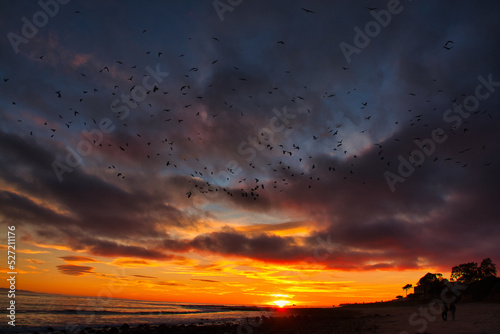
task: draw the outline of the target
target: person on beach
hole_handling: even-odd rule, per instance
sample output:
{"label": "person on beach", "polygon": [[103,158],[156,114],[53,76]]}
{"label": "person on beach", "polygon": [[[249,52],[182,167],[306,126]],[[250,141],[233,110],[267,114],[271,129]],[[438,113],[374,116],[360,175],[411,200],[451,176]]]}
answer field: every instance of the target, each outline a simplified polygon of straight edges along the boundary
{"label": "person on beach", "polygon": [[455,320],[456,308],[455,304],[454,303],[450,303],[449,310],[451,311],[452,315],[452,319]]}
{"label": "person on beach", "polygon": [[447,304],[443,302],[442,320],[447,321],[448,308]]}

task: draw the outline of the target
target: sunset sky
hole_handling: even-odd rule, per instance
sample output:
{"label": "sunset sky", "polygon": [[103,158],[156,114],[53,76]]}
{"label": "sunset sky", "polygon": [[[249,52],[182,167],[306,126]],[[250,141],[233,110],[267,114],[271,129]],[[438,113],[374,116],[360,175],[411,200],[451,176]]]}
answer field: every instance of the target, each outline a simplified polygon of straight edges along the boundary
{"label": "sunset sky", "polygon": [[41,292],[185,302],[237,304],[270,304],[281,300],[298,305],[323,305],[392,299],[429,271],[449,275],[453,265],[490,258],[500,263],[499,224],[500,168],[500,62],[500,4],[495,1],[445,1],[225,1],[40,1],[1,1],[0,8],[0,219],[2,287],[5,287],[7,226],[16,226],[17,288]]}

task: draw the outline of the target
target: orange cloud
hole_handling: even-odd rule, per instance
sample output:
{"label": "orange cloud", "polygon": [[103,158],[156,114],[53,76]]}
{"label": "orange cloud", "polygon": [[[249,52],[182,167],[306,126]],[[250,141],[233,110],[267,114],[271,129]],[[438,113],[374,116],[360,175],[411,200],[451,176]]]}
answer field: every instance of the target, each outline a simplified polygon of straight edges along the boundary
{"label": "orange cloud", "polygon": [[48,251],[38,251],[27,249],[23,250],[18,250],[17,253],[32,254],[38,254],[51,253]]}
{"label": "orange cloud", "polygon": [[[26,234],[21,239],[22,241],[37,247],[42,248],[46,248],[58,250],[64,250],[68,251],[72,249],[71,248],[67,246],[62,245],[50,244],[43,244],[38,242],[33,239],[30,235]],[[35,254],[33,252],[42,253],[49,253],[46,251],[32,251],[32,252],[28,254]],[[27,253],[27,250],[23,251]]]}
{"label": "orange cloud", "polygon": [[95,273],[93,267],[85,266],[73,265],[69,264],[67,265],[58,265],[57,267],[59,271],[63,274],[75,276],[82,276],[86,274],[91,274]]}
{"label": "orange cloud", "polygon": [[173,286],[186,286],[185,284],[174,282],[170,282],[160,281],[162,282],[153,283],[158,285]]}
{"label": "orange cloud", "polygon": [[82,262],[86,263],[91,262],[100,262],[90,257],[78,256],[64,256],[62,257],[58,257],[65,261],[70,262]]}
{"label": "orange cloud", "polygon": [[149,261],[144,260],[140,260],[124,258],[119,258],[117,259],[112,261],[111,264],[118,266],[125,267],[135,267],[150,266],[154,266],[154,264]]}
{"label": "orange cloud", "polygon": [[26,261],[30,263],[39,264],[44,264],[45,262],[40,260],[32,259],[27,259]]}
{"label": "orange cloud", "polygon": [[207,279],[191,279],[191,280],[204,282],[213,283],[220,283],[220,281]]}
{"label": "orange cloud", "polygon": [[142,278],[144,278],[157,279],[158,277],[144,275],[140,275],[136,274],[131,276]]}
{"label": "orange cloud", "polygon": [[301,221],[292,221],[294,222],[289,222],[274,224],[256,224],[245,226],[238,226],[233,228],[238,232],[261,233],[273,233],[280,236],[289,236],[301,234],[305,234],[309,233],[312,229],[313,225],[311,222]]}

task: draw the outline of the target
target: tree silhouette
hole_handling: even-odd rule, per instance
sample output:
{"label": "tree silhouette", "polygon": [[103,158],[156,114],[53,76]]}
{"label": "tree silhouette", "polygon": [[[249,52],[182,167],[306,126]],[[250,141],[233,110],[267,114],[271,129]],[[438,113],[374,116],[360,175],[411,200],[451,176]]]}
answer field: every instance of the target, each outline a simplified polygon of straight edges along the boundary
{"label": "tree silhouette", "polygon": [[491,276],[496,277],[497,272],[496,267],[492,261],[489,257],[484,259],[483,259],[479,268],[479,276],[482,278],[490,277]]}
{"label": "tree silhouette", "polygon": [[450,278],[460,283],[469,284],[480,279],[478,270],[479,272],[478,264],[475,262],[469,262],[471,263],[466,263],[458,265],[453,267]]}
{"label": "tree silhouette", "polygon": [[424,285],[435,284],[436,282],[440,282],[443,281],[443,275],[440,273],[428,273],[425,275],[419,280],[418,285]]}
{"label": "tree silhouette", "polygon": [[403,288],[402,286],[403,291],[404,289],[406,293],[406,297],[408,295],[407,292],[409,289],[413,287],[413,285],[411,284],[406,284]]}
{"label": "tree silhouette", "polygon": [[496,267],[490,258],[486,258],[482,260],[480,267],[477,263],[473,262],[461,264],[452,268],[451,279],[456,281],[460,283],[469,284],[487,277],[496,277]]}
{"label": "tree silhouette", "polygon": [[441,273],[427,273],[418,281],[417,285],[423,287],[425,292],[425,296],[438,296],[441,292],[445,286],[446,281]]}

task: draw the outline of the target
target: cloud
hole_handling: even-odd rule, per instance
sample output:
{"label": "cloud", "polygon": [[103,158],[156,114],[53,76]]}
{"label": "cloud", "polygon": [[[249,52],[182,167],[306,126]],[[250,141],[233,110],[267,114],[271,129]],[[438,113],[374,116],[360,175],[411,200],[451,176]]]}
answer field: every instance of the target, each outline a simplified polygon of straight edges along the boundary
{"label": "cloud", "polygon": [[48,251],[36,251],[27,249],[23,249],[25,250],[17,251],[18,253],[31,254],[38,254],[51,253]]}
{"label": "cloud", "polygon": [[220,283],[220,281],[207,279],[191,279],[191,280],[204,282],[213,283]]}
{"label": "cloud", "polygon": [[[479,75],[492,73],[494,82],[499,81],[498,45],[491,43],[498,35],[495,5],[479,6],[459,1],[453,8],[438,2],[429,7],[410,2],[358,55],[347,65],[338,43],[353,43],[355,25],[361,27],[374,18],[370,12],[354,3],[345,5],[339,12],[336,2],[318,2],[315,15],[308,15],[294,5],[269,2],[257,29],[251,19],[261,15],[262,6],[252,2],[227,13],[222,25],[210,2],[197,9],[196,21],[177,14],[169,20],[154,20],[157,31],[167,32],[180,51],[169,50],[150,30],[144,35],[135,25],[112,26],[109,35],[127,36],[127,44],[96,38],[102,29],[87,22],[107,22],[106,14],[90,4],[86,14],[94,19],[79,23],[87,33],[72,40],[73,20],[57,17],[62,28],[35,36],[20,55],[1,53],[0,60],[9,65],[0,84],[4,104],[0,116],[0,219],[6,223],[23,227],[23,241],[39,247],[86,252],[88,256],[107,256],[117,265],[144,266],[163,261],[182,261],[178,252],[188,257],[204,254],[288,263],[316,262],[331,270],[397,270],[454,265],[466,258],[475,259],[498,254],[498,192],[499,178],[498,91],[481,100],[478,109],[461,118],[460,127],[444,118],[446,110],[464,103],[464,98],[475,93]],[[397,174],[402,159],[408,160],[437,127],[448,137],[391,192],[384,174],[388,171]],[[121,101],[121,94],[129,95],[157,64],[170,75],[139,102]],[[92,151],[58,181],[51,164],[55,161],[68,165],[68,152],[85,146]],[[134,8],[137,18],[162,13],[191,12],[186,4],[156,8],[149,5]],[[98,133],[100,119],[111,119],[114,131]],[[24,6],[12,5],[6,17],[23,17]],[[130,6],[120,6],[114,15],[130,17]],[[441,44],[453,38],[455,48],[446,51]],[[5,26],[17,29],[19,21],[5,19]],[[439,20],[422,21],[430,12],[439,14]],[[129,111],[117,114],[112,104]],[[189,39],[177,31],[190,31]],[[218,231],[221,223],[232,228]]]}
{"label": "cloud", "polygon": [[170,260],[174,258],[174,255],[162,253],[161,251],[144,247],[132,245],[126,245],[113,241],[94,239],[86,239],[81,244],[81,246],[88,247],[88,253],[96,255],[110,257],[135,257],[144,259],[161,260]]}
{"label": "cloud", "polygon": [[44,264],[45,262],[40,260],[34,259],[26,259],[27,262],[37,264]]}
{"label": "cloud", "polygon": [[93,267],[67,264],[65,265],[59,265],[58,264],[57,269],[63,274],[74,276],[82,276],[87,274],[91,274],[95,273]]}
{"label": "cloud", "polygon": [[307,231],[311,226],[311,222],[301,221],[294,221],[290,222],[279,223],[269,224],[255,224],[236,227],[235,229],[241,232],[246,233],[280,233],[278,232],[287,233],[292,233],[296,231],[301,232]]}
{"label": "cloud", "polygon": [[134,274],[136,275],[130,275],[132,276],[142,278],[144,278],[157,279],[158,277],[144,275],[140,275]]}
{"label": "cloud", "polygon": [[79,67],[86,64],[88,61],[90,57],[90,55],[86,54],[76,54],[73,59],[72,61],[72,65],[75,67]]}
{"label": "cloud", "polygon": [[151,264],[151,262],[144,260],[140,260],[124,258],[118,258],[114,260],[113,259],[112,264],[120,266],[133,267],[150,266]]}
{"label": "cloud", "polygon": [[79,256],[61,256],[63,257],[58,257],[65,261],[70,262],[81,262],[85,263],[94,262],[98,262],[97,260],[89,257]]}
{"label": "cloud", "polygon": [[162,281],[158,282],[154,282],[155,285],[168,286],[186,286],[186,284],[175,282],[171,282]]}
{"label": "cloud", "polygon": [[184,252],[192,250],[230,256],[245,257],[262,260],[286,262],[300,261],[305,253],[303,248],[297,244],[294,238],[288,237],[281,237],[269,234],[259,234],[253,237],[248,237],[235,231],[231,232],[227,232],[216,232],[205,234],[201,234],[190,240],[178,240],[170,239],[164,240],[164,247],[168,250],[180,252]]}

